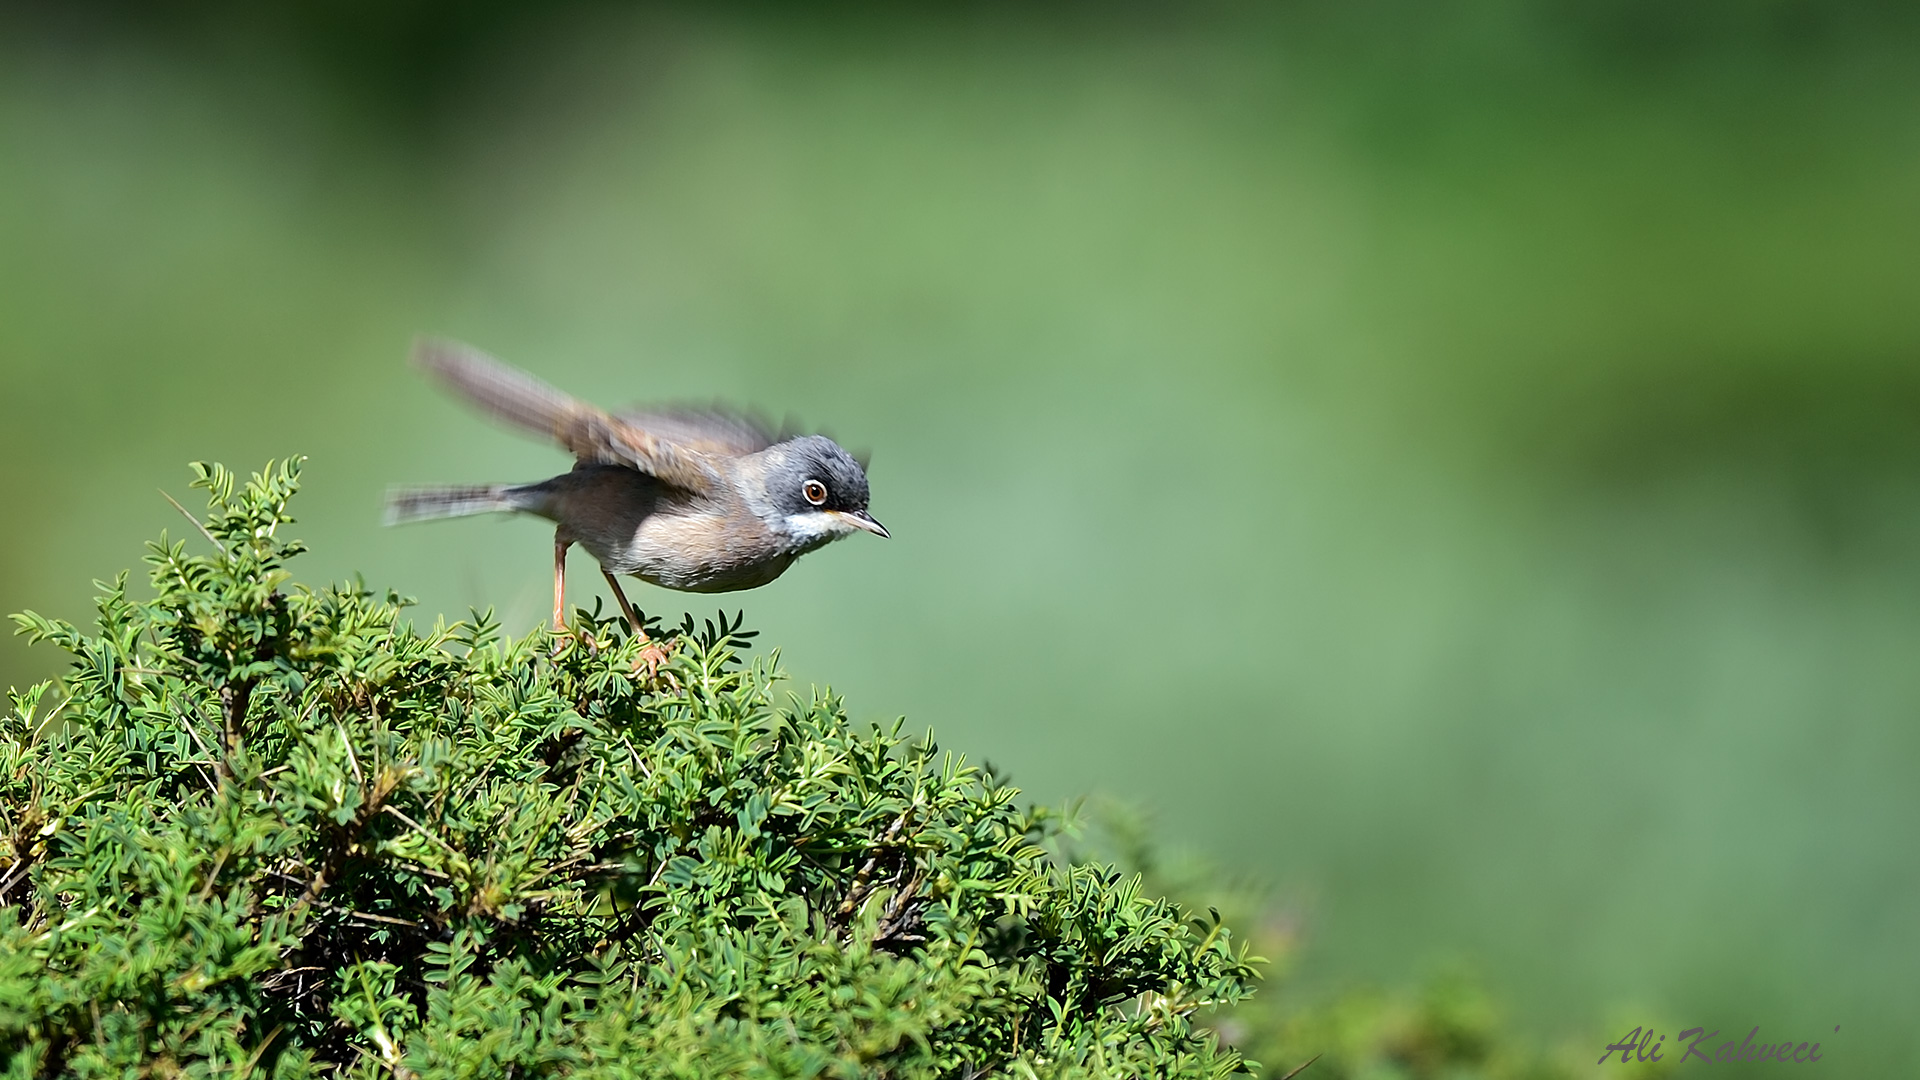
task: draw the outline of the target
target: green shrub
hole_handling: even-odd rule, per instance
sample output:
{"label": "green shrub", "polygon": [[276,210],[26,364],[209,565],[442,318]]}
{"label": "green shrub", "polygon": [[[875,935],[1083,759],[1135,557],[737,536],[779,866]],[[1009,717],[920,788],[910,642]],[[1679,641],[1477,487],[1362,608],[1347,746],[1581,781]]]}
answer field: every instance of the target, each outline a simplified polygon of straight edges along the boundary
{"label": "green shrub", "polygon": [[1139,877],[1046,854],[1059,816],[1020,806],[1014,788],[892,728],[858,730],[832,697],[776,704],[772,665],[739,658],[749,636],[728,619],[660,631],[675,644],[661,680],[644,686],[633,675],[638,646],[610,620],[583,619],[586,640],[506,639],[485,616],[421,632],[400,617],[406,601],[359,587],[296,587],[284,565],[301,547],[282,537],[298,464],[288,462],[241,486],[221,467],[197,467],[210,498],[203,555],[163,539],[150,553],[153,599],[133,599],[125,575],[103,589],[94,633],[32,614],[16,616],[24,632],[74,655],[64,680],[18,693],[0,727],[0,1064],[9,1076],[687,1076],[1219,1076],[1245,1068],[1194,1016],[1249,994],[1250,960],[1219,922],[1143,893]]}

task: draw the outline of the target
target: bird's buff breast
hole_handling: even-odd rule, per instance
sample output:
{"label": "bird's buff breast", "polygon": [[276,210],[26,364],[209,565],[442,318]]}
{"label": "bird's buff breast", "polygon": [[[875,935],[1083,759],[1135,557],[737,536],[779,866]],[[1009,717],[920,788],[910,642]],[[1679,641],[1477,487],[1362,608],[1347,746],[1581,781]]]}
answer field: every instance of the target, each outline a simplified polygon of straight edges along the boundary
{"label": "bird's buff breast", "polygon": [[697,592],[725,592],[759,587],[779,577],[800,554],[774,541],[757,527],[742,528],[738,520],[729,528],[718,514],[657,514],[645,519],[622,550],[608,552],[600,561],[608,570],[637,577],[665,588]]}

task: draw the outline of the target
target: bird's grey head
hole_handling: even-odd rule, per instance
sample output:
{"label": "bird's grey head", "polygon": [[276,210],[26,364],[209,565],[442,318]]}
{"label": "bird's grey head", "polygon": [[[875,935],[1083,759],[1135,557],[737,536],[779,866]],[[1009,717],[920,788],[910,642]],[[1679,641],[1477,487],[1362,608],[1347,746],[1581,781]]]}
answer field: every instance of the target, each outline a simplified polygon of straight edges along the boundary
{"label": "bird's grey head", "polygon": [[762,451],[760,474],[770,515],[769,525],[811,547],[862,530],[885,538],[890,534],[868,512],[869,488],[865,470],[859,461],[832,440],[824,436],[808,435],[787,440]]}

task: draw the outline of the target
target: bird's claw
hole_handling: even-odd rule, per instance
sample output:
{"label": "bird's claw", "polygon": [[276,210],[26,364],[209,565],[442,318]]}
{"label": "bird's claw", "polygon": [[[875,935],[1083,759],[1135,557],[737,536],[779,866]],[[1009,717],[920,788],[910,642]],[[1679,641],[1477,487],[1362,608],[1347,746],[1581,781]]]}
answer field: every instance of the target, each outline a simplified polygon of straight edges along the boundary
{"label": "bird's claw", "polygon": [[[645,682],[655,682],[661,678],[661,669],[670,657],[671,650],[669,645],[653,640],[647,640],[642,646],[634,662],[632,670],[635,674],[645,671]],[[669,672],[665,677],[666,682],[677,690],[679,684]]]}
{"label": "bird's claw", "polygon": [[583,645],[592,653],[597,654],[601,651],[602,645],[592,634],[577,627],[563,625],[551,632],[554,640],[551,656],[557,657],[565,652],[570,642],[577,642]]}

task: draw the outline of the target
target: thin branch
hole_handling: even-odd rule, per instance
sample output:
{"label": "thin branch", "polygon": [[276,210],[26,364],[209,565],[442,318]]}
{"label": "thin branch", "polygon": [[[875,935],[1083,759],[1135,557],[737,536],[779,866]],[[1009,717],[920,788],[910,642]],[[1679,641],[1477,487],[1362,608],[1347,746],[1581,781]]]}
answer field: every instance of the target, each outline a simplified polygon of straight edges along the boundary
{"label": "thin branch", "polygon": [[677,851],[662,859],[650,877],[644,888],[652,888],[658,881],[671,859],[677,855]]}
{"label": "thin branch", "polygon": [[465,859],[464,854],[441,838],[433,834],[396,807],[388,805],[381,808],[385,812],[391,814],[418,832],[427,839],[437,844],[451,854],[459,858]]}
{"label": "thin branch", "polygon": [[[217,773],[222,770],[224,759],[210,748],[199,735],[187,714],[183,712],[180,717],[182,726],[195,744],[207,756]],[[193,762],[196,771],[200,773],[212,792],[217,794],[219,789],[216,781],[201,768],[198,762]]]}
{"label": "thin branch", "polygon": [[336,720],[336,727],[339,733],[355,778],[357,785],[364,787],[365,783],[364,777],[348,736],[342,723]]}
{"label": "thin branch", "polygon": [[923,875],[917,871],[909,881],[898,886],[886,905],[874,936],[874,942],[925,940],[923,936],[911,933],[912,925],[918,919],[919,911],[915,903],[919,899],[918,890],[923,882]]}
{"label": "thin branch", "polygon": [[1317,1054],[1282,1077],[1278,1080],[1292,1080],[1310,1066],[1322,1056],[1322,1054]]}
{"label": "thin branch", "polygon": [[6,896],[20,880],[24,880],[29,870],[33,860],[25,856],[20,856],[9,869],[5,878],[0,878],[0,902],[4,902]]}
{"label": "thin branch", "polygon": [[207,528],[202,522],[164,490],[160,490],[160,494],[177,510],[211,543],[220,551],[223,556],[230,557],[230,552]]}
{"label": "thin branch", "polygon": [[224,730],[223,737],[225,752],[216,769],[223,779],[230,779],[232,775],[230,759],[239,746],[254,686],[252,679],[224,684],[219,691]]}
{"label": "thin branch", "polygon": [[875,845],[871,855],[856,873],[847,895],[836,909],[836,918],[847,919],[872,892],[871,878],[887,845],[893,842],[904,828],[913,809],[910,805],[894,821]]}
{"label": "thin branch", "polygon": [[210,792],[217,795],[219,790],[218,783],[205,770],[198,762],[191,762],[194,766],[195,770],[202,778],[204,782],[208,785]]}
{"label": "thin branch", "polygon": [[414,929],[424,929],[423,924],[414,921],[368,913],[346,908],[315,902],[315,909],[341,915],[350,918],[379,923],[398,925]]}
{"label": "thin branch", "polygon": [[72,700],[71,693],[57,705],[47,712],[46,716],[35,726],[30,736],[30,741],[37,740],[51,722]]}

